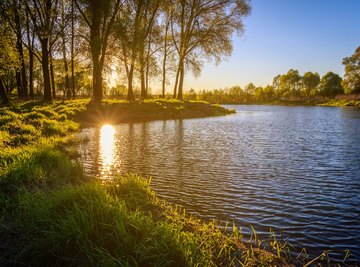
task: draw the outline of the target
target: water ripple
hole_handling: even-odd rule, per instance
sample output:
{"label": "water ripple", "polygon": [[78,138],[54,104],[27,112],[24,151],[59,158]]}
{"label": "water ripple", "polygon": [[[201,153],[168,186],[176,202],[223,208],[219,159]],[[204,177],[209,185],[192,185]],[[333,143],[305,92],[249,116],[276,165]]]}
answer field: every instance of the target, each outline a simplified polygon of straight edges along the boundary
{"label": "water ripple", "polygon": [[[191,212],[202,218],[223,221],[232,220],[246,232],[250,232],[250,225],[254,226],[259,234],[266,236],[270,228],[281,233],[292,242],[307,248],[311,255],[316,255],[327,249],[345,250],[350,249],[355,259],[360,260],[360,110],[348,108],[248,106],[231,106],[239,112],[231,116],[201,119],[158,121],[146,123],[121,124],[114,126],[115,130],[112,145],[113,160],[102,158],[100,130],[95,128],[84,129],[81,134],[89,136],[90,142],[80,145],[79,149],[85,172],[104,178],[110,178],[118,173],[131,172],[153,177],[152,185],[158,196],[172,203],[183,206]],[[341,253],[337,252],[332,256],[341,258]],[[104,172],[104,162],[108,164]]]}

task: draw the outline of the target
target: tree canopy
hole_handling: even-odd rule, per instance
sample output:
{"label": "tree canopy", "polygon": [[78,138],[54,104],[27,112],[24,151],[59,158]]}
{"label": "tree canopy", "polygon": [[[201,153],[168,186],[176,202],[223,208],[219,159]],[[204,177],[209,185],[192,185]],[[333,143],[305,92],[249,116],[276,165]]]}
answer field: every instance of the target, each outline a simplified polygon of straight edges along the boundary
{"label": "tree canopy", "polygon": [[345,65],[345,73],[343,83],[345,93],[360,93],[360,47],[358,47],[352,55],[343,59],[343,65]]}

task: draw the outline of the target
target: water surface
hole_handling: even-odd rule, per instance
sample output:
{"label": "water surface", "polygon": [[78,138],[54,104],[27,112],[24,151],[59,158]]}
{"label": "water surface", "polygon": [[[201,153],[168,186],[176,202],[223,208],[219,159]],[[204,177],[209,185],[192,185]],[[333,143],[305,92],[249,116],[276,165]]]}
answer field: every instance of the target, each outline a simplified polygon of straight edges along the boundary
{"label": "water surface", "polygon": [[[251,224],[260,234],[268,233],[270,228],[288,238],[292,242],[308,249],[313,256],[327,249],[345,250],[350,249],[356,259],[360,262],[360,110],[355,108],[257,106],[230,106],[238,111],[235,115],[198,119],[157,121],[141,123],[129,123],[101,128],[92,128],[84,129],[81,134],[89,137],[90,141],[80,145],[81,160],[87,173],[96,175],[104,179],[109,179],[118,173],[122,174],[130,172],[153,177],[152,186],[158,196],[172,203],[181,205],[191,212],[202,218],[226,221],[232,220],[246,231]],[[334,253],[335,257],[340,257],[340,253]]]}

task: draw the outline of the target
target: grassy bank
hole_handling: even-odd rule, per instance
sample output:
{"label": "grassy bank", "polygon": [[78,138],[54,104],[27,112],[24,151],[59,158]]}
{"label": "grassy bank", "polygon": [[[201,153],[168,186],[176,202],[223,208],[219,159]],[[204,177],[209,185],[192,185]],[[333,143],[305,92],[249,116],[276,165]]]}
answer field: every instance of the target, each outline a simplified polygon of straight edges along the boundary
{"label": "grassy bank", "polygon": [[214,104],[210,104],[203,101],[188,101],[157,99],[155,100],[147,100],[140,102],[136,102],[130,103],[126,101],[116,100],[106,100],[100,105],[94,105],[90,104],[86,106],[86,111],[81,113],[77,118],[84,125],[91,125],[104,122],[105,121],[109,123],[129,122],[140,121],[153,120],[176,119],[195,118],[213,116],[220,116],[236,112]]}
{"label": "grassy bank", "polygon": [[284,98],[278,99],[269,99],[261,101],[247,101],[235,102],[237,101],[231,102],[221,102],[221,104],[242,105],[268,105],[291,106],[351,106],[360,107],[360,94],[353,94],[351,95],[339,95],[331,98],[329,97],[323,97],[319,96],[311,98],[301,97]]}
{"label": "grassy bank", "polygon": [[319,97],[315,98],[299,98],[285,99],[281,99],[273,101],[260,102],[254,103],[253,104],[275,105],[294,106],[339,106],[337,107],[344,106],[351,106],[360,107],[360,96],[358,95],[342,95],[332,98]]}
{"label": "grassy bank", "polygon": [[278,100],[269,104],[273,105],[277,105],[296,106],[339,106],[337,107],[346,106],[351,106],[360,107],[360,100],[354,99],[350,99],[335,98],[331,99],[314,99],[294,100]]}

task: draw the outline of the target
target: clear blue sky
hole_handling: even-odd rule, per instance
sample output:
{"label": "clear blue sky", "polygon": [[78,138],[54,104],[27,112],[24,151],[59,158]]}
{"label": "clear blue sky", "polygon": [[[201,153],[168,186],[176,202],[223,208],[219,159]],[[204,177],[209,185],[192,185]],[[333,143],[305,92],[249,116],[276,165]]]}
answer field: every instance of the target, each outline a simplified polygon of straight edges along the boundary
{"label": "clear blue sky", "polygon": [[278,74],[286,73],[290,68],[298,69],[301,75],[307,71],[318,72],[321,76],[330,71],[343,75],[344,69],[341,63],[343,58],[352,54],[360,44],[360,0],[252,0],[252,14],[244,20],[245,26],[245,31],[243,35],[234,37],[234,50],[232,56],[217,66],[212,62],[206,62],[200,77],[196,79],[190,73],[185,78],[185,91],[191,88],[198,89],[212,89],[229,87],[233,85],[244,86],[250,82],[260,86],[264,86],[272,83],[272,78]]}

